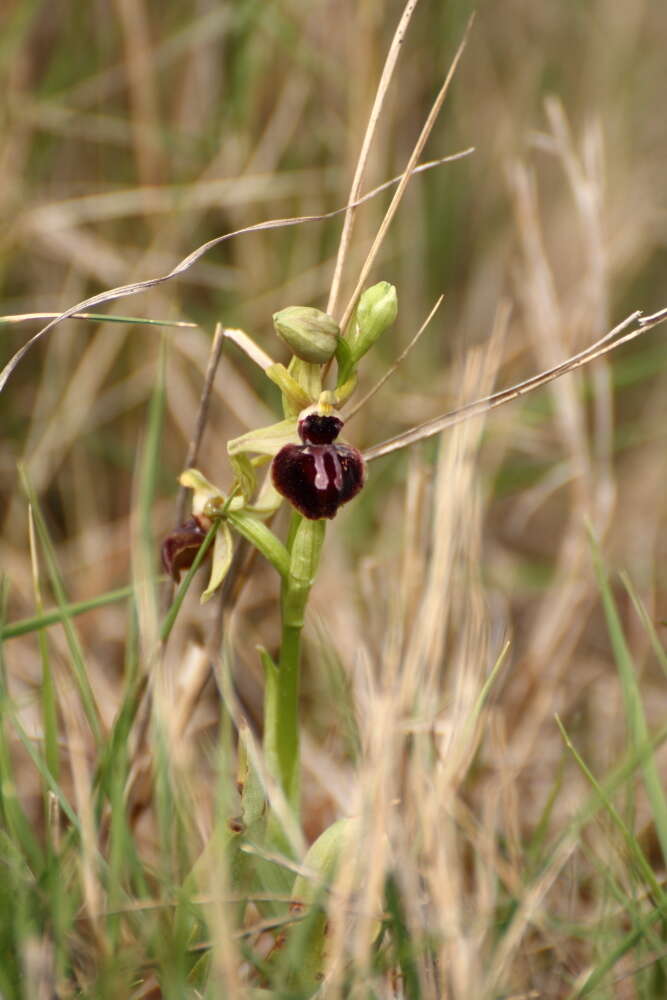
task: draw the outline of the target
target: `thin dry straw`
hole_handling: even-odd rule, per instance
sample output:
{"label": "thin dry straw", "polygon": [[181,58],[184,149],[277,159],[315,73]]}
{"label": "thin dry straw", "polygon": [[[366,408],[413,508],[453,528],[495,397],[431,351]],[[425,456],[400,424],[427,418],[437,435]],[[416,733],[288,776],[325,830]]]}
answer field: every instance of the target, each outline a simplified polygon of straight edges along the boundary
{"label": "thin dry straw", "polygon": [[343,269],[352,233],[353,224],[356,213],[355,201],[359,196],[371,146],[380,117],[388,89],[393,75],[404,38],[418,0],[408,0],[396,30],[385,62],[359,155],[348,199],[351,204],[346,211],[327,308],[329,314],[334,315],[337,303]]}
{"label": "thin dry straw", "polygon": [[443,105],[460,60],[463,54],[474,19],[474,13],[469,20],[462,40],[459,45],[442,86],[430,110],[396,190],[364,263],[361,269],[355,289],[340,320],[340,327],[344,332],[346,328],[389,227],[399,206],[405,191]]}
{"label": "thin dry straw", "polygon": [[[667,307],[645,318],[639,309],[633,313],[592,345],[551,368],[513,386],[465,405],[455,410],[426,422],[403,433],[369,448],[363,455],[367,462],[432,436],[467,419],[478,415],[528,393],[569,372],[577,369],[629,342],[645,332],[667,320]],[[635,321],[638,327],[621,337],[617,336]]]}
{"label": "thin dry straw", "polygon": [[[225,331],[222,324],[218,324],[215,330],[197,414],[194,433],[190,443],[184,465],[185,470],[196,465],[203,435],[208,416],[210,400],[213,384],[225,341]],[[188,493],[188,489],[181,485],[178,496],[176,522],[177,526],[183,523]]]}
{"label": "thin dry straw", "polygon": [[396,371],[419,341],[444,299],[444,295],[440,295],[430,312],[414,336],[401,353],[378,381],[355,405],[345,412],[344,417],[347,421],[366,405]]}
{"label": "thin dry straw", "polygon": [[[271,220],[245,227],[212,239],[201,245],[182,260],[167,274],[154,278],[117,287],[84,300],[55,317],[20,348],[5,366],[0,374],[0,393],[15,369],[27,352],[48,332],[61,322],[83,311],[108,302],[135,295],[143,291],[167,282],[185,272],[213,248],[235,237],[249,233],[288,227],[306,223],[324,221],[347,211],[351,206],[347,205],[327,213],[298,217]],[[416,166],[411,172],[415,174],[462,158],[473,152],[474,146],[454,154]],[[377,187],[359,199],[355,204],[361,205],[393,185],[400,183],[404,185],[406,176],[404,172]]]}

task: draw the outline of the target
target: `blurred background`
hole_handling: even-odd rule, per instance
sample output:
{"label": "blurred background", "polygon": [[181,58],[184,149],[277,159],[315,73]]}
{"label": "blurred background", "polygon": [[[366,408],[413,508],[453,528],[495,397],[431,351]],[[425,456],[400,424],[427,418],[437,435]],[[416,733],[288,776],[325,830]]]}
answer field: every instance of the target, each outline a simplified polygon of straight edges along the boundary
{"label": "blurred background", "polygon": [[[457,697],[462,649],[474,647],[474,676],[486,674],[506,638],[513,644],[493,697],[489,735],[467,794],[473,804],[487,794],[501,760],[513,782],[498,811],[508,859],[540,815],[561,764],[562,740],[552,720],[558,710],[594,771],[610,767],[625,743],[622,696],[601,611],[586,523],[600,541],[610,566],[626,570],[655,623],[667,617],[665,505],[665,331],[659,328],[595,366],[493,413],[457,462],[449,501],[442,446],[434,441],[371,463],[367,489],[333,523],[313,604],[305,687],[307,828],[314,835],[343,808],[351,743],[330,697],[343,687],[352,701],[360,650],[381,687],[389,626],[400,620],[404,663],[414,622],[436,621],[441,644],[427,653],[442,707]],[[165,273],[198,245],[215,236],[265,219],[324,212],[344,205],[383,62],[402,9],[401,2],[152,0],[3,0],[0,43],[0,311],[5,317],[63,310],[99,290]],[[474,146],[473,155],[413,179],[371,277],[397,285],[400,318],[363,367],[362,386],[369,389],[412,337],[441,293],[445,302],[417,347],[381,392],[346,427],[346,437],[362,449],[490,390],[531,375],[585,347],[634,310],[667,307],[667,59],[667,5],[643,0],[480,1],[467,50],[424,156],[431,159]],[[56,327],[21,363],[1,396],[0,565],[10,584],[6,613],[10,621],[35,613],[26,504],[15,470],[21,462],[43,506],[70,600],[84,600],[130,581],[137,467],[163,336],[168,344],[165,427],[153,522],[156,544],[174,523],[177,482],[189,441],[215,323],[241,327],[275,358],[285,360],[270,315],[287,304],[326,306],[341,225],[340,219],[244,236],[219,246],[178,280],[105,308],[111,315],[186,322],[182,328],[73,320]],[[421,0],[406,38],[370,158],[365,190],[402,171],[472,12],[468,0]],[[230,480],[224,442],[278,417],[278,394],[230,344],[220,365],[199,467],[223,489]],[[276,643],[275,580],[258,561],[238,603],[233,628],[239,690],[260,718],[261,678],[254,645]],[[125,662],[126,612],[116,603],[79,619],[89,670],[108,724],[117,710]],[[614,583],[627,638],[641,676],[650,723],[665,719],[665,680],[625,589]],[[41,671],[36,638],[29,636],[8,643],[6,658],[28,722]],[[342,286],[348,295],[392,193],[387,191],[360,209]],[[176,678],[194,639],[207,636],[215,611],[192,598],[181,618],[169,653]],[[0,325],[0,356],[3,364],[42,323],[13,320]],[[189,720],[197,746],[218,717],[213,685]],[[512,310],[503,341],[484,369],[482,358],[502,302]],[[582,789],[575,768],[564,781],[560,814],[565,817]],[[456,532],[463,554],[439,552],[444,532]],[[354,711],[363,739],[365,692]],[[422,603],[427,588],[443,605]]]}

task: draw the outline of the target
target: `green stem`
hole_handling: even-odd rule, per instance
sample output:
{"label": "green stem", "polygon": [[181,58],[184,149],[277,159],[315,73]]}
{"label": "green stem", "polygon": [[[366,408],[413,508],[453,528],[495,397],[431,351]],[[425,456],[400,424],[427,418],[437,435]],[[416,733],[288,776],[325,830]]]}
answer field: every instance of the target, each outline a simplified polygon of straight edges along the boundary
{"label": "green stem", "polygon": [[301,635],[306,604],[316,573],[325,530],[325,521],[307,521],[295,514],[291,527],[288,545],[290,557],[290,571],[283,579],[281,595],[282,630],[280,656],[277,665],[264,649],[261,654],[266,674],[265,701],[264,747],[268,767],[280,783],[286,798],[297,817],[299,812],[300,773],[299,736],[299,695]]}
{"label": "green stem", "polygon": [[281,783],[287,798],[294,812],[298,815],[300,793],[299,756],[299,708],[301,627],[283,623],[281,647],[278,668],[279,673],[278,682],[276,727],[277,761]]}
{"label": "green stem", "polygon": [[283,624],[280,657],[277,665],[266,649],[259,648],[265,674],[264,717],[264,754],[269,771],[279,783],[295,815],[299,813],[299,725],[298,712],[301,626]]}

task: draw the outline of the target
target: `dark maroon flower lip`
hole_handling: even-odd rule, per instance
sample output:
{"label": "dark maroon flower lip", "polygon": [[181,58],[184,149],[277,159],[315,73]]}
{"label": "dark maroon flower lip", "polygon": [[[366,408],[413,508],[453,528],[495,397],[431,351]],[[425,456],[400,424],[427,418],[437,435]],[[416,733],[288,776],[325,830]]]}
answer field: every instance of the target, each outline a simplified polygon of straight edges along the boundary
{"label": "dark maroon flower lip", "polygon": [[203,542],[206,538],[207,530],[198,517],[192,517],[168,535],[162,544],[161,553],[163,567],[176,583],[179,582],[181,572],[186,571],[191,567]]}
{"label": "dark maroon flower lip", "polygon": [[283,496],[305,517],[312,520],[335,517],[339,508],[359,493],[365,481],[366,467],[360,452],[349,445],[333,443],[344,423],[338,416],[309,413],[299,421],[298,429],[303,445],[288,444],[279,451],[272,462],[272,481],[277,491]]}

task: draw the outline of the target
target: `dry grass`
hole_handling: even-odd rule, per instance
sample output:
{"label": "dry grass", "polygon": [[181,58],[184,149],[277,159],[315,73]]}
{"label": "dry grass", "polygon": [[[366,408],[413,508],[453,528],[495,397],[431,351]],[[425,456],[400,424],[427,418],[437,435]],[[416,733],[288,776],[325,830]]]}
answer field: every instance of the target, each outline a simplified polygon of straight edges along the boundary
{"label": "dry grass", "polygon": [[[651,630],[665,615],[664,333],[658,328],[622,350],[428,443],[373,461],[365,492],[332,523],[310,609],[302,702],[305,836],[292,830],[296,857],[335,817],[359,816],[360,833],[331,893],[323,996],[447,998],[658,998],[665,995],[663,741],[667,699],[663,654]],[[165,650],[159,653],[160,606],[151,585],[157,541],[176,520],[177,482],[195,426],[216,323],[245,329],[275,358],[270,313],[291,303],[348,302],[391,196],[380,196],[357,210],[340,287],[331,292],[341,220],[248,235],[221,245],[179,279],[109,307],[110,314],[193,324],[173,327],[76,320],[59,325],[25,356],[0,396],[3,425],[0,564],[7,586],[5,620],[18,621],[66,599],[56,591],[44,535],[31,542],[29,509],[16,467],[21,464],[45,518],[68,602],[84,601],[133,582],[136,600],[109,603],[58,627],[13,638],[3,645],[2,840],[2,948],[23,985],[0,980],[2,997],[244,997],[263,983],[248,959],[272,948],[278,934],[259,905],[242,934],[236,926],[228,874],[210,836],[234,814],[235,719],[253,755],[261,719],[262,674],[255,647],[278,643],[276,575],[259,559],[242,558],[223,608],[187,597]],[[3,315],[56,311],[108,288],[164,273],[204,241],[264,219],[321,213],[345,204],[400,5],[319,3],[196,5],[129,3],[31,5],[15,0],[1,50]],[[559,362],[585,348],[632,310],[665,307],[667,128],[663,111],[667,7],[598,0],[570,5],[481,3],[469,44],[425,155],[436,157],[475,145],[475,156],[412,179],[371,273],[399,287],[399,322],[364,368],[362,394],[380,379],[444,292],[444,304],[407,360],[350,422],[347,437],[363,448]],[[364,168],[366,190],[403,170],[468,21],[468,5],[421,1],[407,32]],[[223,487],[229,478],[223,442],[276,418],[277,398],[232,344],[225,345],[197,465]],[[124,700],[152,672],[155,732],[128,731],[101,800],[98,768]],[[13,852],[25,833],[13,808],[13,784],[36,841],[58,846],[60,885],[35,886]],[[626,570],[632,594],[611,574],[620,624],[604,615],[591,531],[609,567]],[[159,378],[161,336],[167,342],[163,430],[153,471],[150,406]],[[38,327],[34,322],[2,326],[4,363]],[[89,724],[77,669],[86,673],[100,733]],[[555,714],[605,794],[593,785],[556,726]],[[30,749],[49,759],[56,789],[38,771]],[[621,629],[638,684],[633,688],[618,641]],[[647,753],[637,694],[657,749]],[[48,731],[48,678],[55,685],[53,731]],[[383,912],[392,931],[374,948]],[[207,974],[191,972],[201,945]]]}

